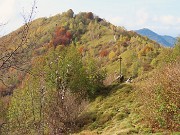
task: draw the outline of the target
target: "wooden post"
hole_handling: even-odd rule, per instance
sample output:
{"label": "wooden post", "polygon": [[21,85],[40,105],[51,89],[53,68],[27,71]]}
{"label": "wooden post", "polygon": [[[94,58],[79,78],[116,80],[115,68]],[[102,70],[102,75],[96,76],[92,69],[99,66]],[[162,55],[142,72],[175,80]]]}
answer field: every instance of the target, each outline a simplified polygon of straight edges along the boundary
{"label": "wooden post", "polygon": [[119,72],[120,70],[119,75],[121,75],[122,74],[121,69],[121,65],[122,57],[120,56],[119,60],[120,64],[119,62],[120,66],[119,64],[120,67]]}
{"label": "wooden post", "polygon": [[120,55],[119,60],[119,83],[123,82],[123,78],[121,69],[121,65],[122,57]]}

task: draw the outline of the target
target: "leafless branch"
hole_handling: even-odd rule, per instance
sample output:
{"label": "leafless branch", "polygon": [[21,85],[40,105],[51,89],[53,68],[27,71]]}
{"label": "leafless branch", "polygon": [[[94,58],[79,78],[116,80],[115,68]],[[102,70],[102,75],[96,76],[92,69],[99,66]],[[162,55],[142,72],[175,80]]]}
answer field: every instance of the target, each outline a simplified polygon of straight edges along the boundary
{"label": "leafless branch", "polygon": [[[24,65],[22,64],[25,63],[26,55],[28,54],[26,54],[29,48],[29,47],[24,48],[23,46],[27,45],[27,44],[31,23],[33,19],[36,12],[36,0],[34,0],[32,7],[29,14],[26,16],[27,15],[23,15],[24,23],[25,23],[23,27],[22,26],[21,31],[18,31],[17,34],[18,35],[10,34],[4,37],[5,40],[1,40],[0,43],[0,49],[2,50],[0,56],[0,75],[5,75],[3,74],[7,73],[9,68],[15,68],[20,71],[24,71],[26,70],[20,67]],[[9,41],[6,41],[6,38],[10,40],[10,42],[14,44],[15,49],[9,49],[7,45]],[[0,26],[6,25],[4,24],[0,23]],[[26,73],[31,73],[28,71],[26,71]],[[0,78],[1,80],[4,78]],[[8,37],[9,36],[11,37]],[[15,37],[17,38],[14,38]],[[18,40],[19,39],[21,40]]]}
{"label": "leafless branch", "polygon": [[36,4],[36,2],[35,0],[33,5],[29,16],[27,20],[25,16],[23,16],[25,23],[25,25],[23,27],[21,40],[19,44],[16,48],[16,49],[11,52],[6,54],[6,55],[1,57],[0,59],[2,62],[0,64],[1,64],[0,67],[0,71],[6,64],[7,63],[12,61],[10,60],[13,56],[14,55],[18,52],[23,45],[25,45],[28,37],[28,33],[30,28],[31,22],[33,18],[34,12],[35,14],[35,9],[37,8],[35,4]]}

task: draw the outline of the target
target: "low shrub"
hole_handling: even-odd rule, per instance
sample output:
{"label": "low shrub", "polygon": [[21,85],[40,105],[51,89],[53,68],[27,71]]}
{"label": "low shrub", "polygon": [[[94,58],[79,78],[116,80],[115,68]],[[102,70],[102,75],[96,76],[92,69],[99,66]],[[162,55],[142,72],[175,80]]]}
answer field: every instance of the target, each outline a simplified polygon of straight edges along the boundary
{"label": "low shrub", "polygon": [[180,120],[180,101],[179,103],[180,95],[180,66],[180,62],[174,62],[156,71],[150,78],[146,79],[144,83],[141,85],[140,90],[141,88],[140,94],[139,92],[141,102],[143,103],[142,112],[143,115],[146,120],[152,127],[168,129],[174,131],[175,131],[179,130]]}

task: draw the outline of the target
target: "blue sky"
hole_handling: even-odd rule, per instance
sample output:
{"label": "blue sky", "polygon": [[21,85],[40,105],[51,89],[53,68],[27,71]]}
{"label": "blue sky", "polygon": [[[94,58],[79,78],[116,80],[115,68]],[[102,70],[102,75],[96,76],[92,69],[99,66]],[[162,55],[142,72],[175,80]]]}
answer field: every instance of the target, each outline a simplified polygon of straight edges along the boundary
{"label": "blue sky", "polygon": [[[76,14],[80,12],[90,11],[112,23],[119,26],[124,26],[128,30],[134,30],[142,28],[147,28],[151,29],[157,33],[163,35],[180,36],[180,0],[37,0],[37,12],[35,18],[42,17],[48,17],[69,10],[67,9],[72,9]],[[23,24],[23,19],[21,14],[24,12],[28,12],[32,6],[33,0],[0,0],[0,23],[8,23],[4,27],[0,27],[0,35],[4,35],[11,31],[16,29]]]}

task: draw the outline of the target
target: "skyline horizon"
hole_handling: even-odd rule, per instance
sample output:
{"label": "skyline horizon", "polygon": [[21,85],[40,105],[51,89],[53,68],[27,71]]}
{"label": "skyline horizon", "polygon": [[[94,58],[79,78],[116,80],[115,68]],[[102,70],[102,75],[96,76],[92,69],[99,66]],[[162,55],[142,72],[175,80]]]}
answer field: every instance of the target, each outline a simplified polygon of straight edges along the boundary
{"label": "skyline horizon", "polygon": [[[180,35],[180,34],[176,36],[174,36],[166,34],[161,34],[156,31],[151,29],[147,27],[143,27],[138,29],[127,29],[123,26],[119,26],[114,24],[110,22],[112,24],[118,27],[123,27],[128,31],[136,31],[134,32],[138,31],[136,30],[147,29],[161,36],[170,36],[174,38],[178,38]],[[55,14],[56,15],[51,15],[47,17],[48,16],[40,17],[36,18],[32,20],[32,22],[40,18],[49,18],[55,16],[59,14],[63,14],[62,13],[67,11],[63,11],[63,12]],[[11,31],[10,31],[4,35],[0,35],[0,37],[6,36],[7,35],[15,31],[24,25],[23,23],[22,25],[21,25],[17,28]],[[107,18],[102,18],[103,20],[104,19],[108,22],[110,21],[106,20],[106,19]],[[79,14],[80,13],[82,12],[79,12],[79,13],[75,13],[75,15]],[[93,14],[101,18],[102,17],[100,17],[94,13]],[[4,23],[6,24],[2,24],[5,25],[9,23]],[[1,29],[0,32],[1,34]]]}
{"label": "skyline horizon", "polygon": [[[108,1],[110,0],[89,1],[77,0],[60,0],[62,1],[54,0],[36,0],[37,5],[37,10],[36,15],[34,19],[37,19],[41,17],[48,17],[65,12],[69,9],[71,9],[77,14],[80,12],[92,12],[96,15],[117,26],[125,27],[128,30],[138,30],[143,28],[147,28],[151,30],[160,35],[168,35],[174,37],[180,36],[180,16],[178,13],[179,9],[177,5],[180,4],[180,1],[176,0],[153,0],[149,1],[147,0],[135,0],[137,1],[130,0],[122,1],[114,0]],[[0,0],[0,23],[8,23],[4,27],[0,29],[0,35],[5,35],[15,30],[23,25],[23,19],[22,15],[23,13],[27,14],[27,11],[30,11],[32,4],[34,0],[25,0],[27,1],[19,0]]]}

